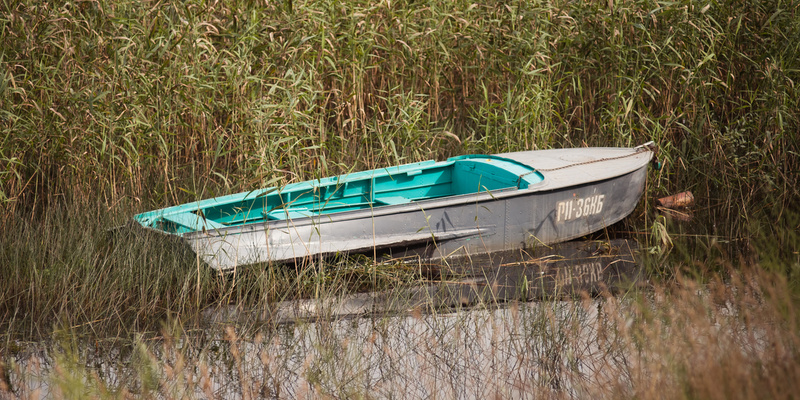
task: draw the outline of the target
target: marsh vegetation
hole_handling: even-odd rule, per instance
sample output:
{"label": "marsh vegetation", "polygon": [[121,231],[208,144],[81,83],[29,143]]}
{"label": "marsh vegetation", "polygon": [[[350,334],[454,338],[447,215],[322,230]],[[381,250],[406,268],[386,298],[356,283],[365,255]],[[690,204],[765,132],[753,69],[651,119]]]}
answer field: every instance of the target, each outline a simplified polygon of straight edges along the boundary
{"label": "marsh vegetation", "polygon": [[[15,364],[28,341],[56,343],[49,353],[51,368],[42,377],[57,394],[70,398],[79,381],[88,387],[79,396],[124,397],[128,394],[157,397],[208,396],[193,389],[209,375],[208,342],[194,342],[202,310],[231,304],[247,308],[295,298],[322,298],[367,290],[387,290],[433,280],[419,266],[377,265],[369,259],[341,260],[299,268],[271,265],[240,270],[234,279],[213,274],[190,254],[177,254],[147,235],[109,241],[107,230],[124,224],[136,213],[203,198],[352,171],[463,154],[580,146],[631,146],[655,140],[662,168],[651,170],[645,199],[632,217],[602,235],[633,235],[646,250],[642,260],[653,281],[647,292],[564,304],[555,302],[434,320],[431,335],[442,338],[436,327],[453,326],[491,360],[499,360],[493,328],[513,332],[506,344],[522,355],[521,362],[473,372],[467,364],[447,364],[451,339],[416,338],[432,347],[429,353],[384,358],[346,376],[335,373],[335,355],[349,339],[334,336],[304,350],[278,350],[274,358],[251,363],[239,357],[246,346],[268,347],[279,333],[236,328],[212,345],[224,348],[238,396],[270,386],[266,394],[389,397],[406,375],[420,380],[412,395],[445,381],[452,389],[435,395],[471,395],[463,389],[479,381],[502,397],[514,384],[498,377],[535,377],[520,392],[543,392],[552,396],[667,397],[787,397],[796,392],[798,348],[795,309],[800,279],[798,187],[800,114],[800,17],[797,2],[747,1],[700,2],[639,0],[602,2],[272,1],[68,1],[57,3],[24,0],[0,4],[0,332],[0,389],[26,397],[27,371]],[[693,190],[698,203],[692,225],[659,216],[650,199],[683,190]],[[583,388],[587,376],[567,354],[577,354],[580,340],[599,341],[601,370],[616,371],[593,391]],[[89,348],[68,343],[115,343],[137,355],[118,358],[125,368],[106,376],[88,363]],[[613,311],[591,321],[548,317],[579,314],[609,305]],[[279,377],[289,371],[308,383],[305,389],[283,387]],[[546,362],[559,363],[560,386],[545,378]],[[355,341],[393,335],[392,321]],[[401,369],[409,358],[417,358],[428,375]],[[375,383],[374,370],[393,371],[386,387]],[[287,369],[282,357],[307,360]],[[519,349],[547,352],[536,359]],[[482,317],[481,324],[452,322]]]}

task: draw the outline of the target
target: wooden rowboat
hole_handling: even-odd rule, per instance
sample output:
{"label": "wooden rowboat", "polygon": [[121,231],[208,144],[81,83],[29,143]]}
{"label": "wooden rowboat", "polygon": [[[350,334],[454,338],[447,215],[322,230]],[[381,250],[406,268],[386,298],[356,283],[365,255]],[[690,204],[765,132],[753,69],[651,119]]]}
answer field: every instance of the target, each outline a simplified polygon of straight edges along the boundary
{"label": "wooden rowboat", "polygon": [[648,163],[652,157],[652,143],[632,148],[584,148],[529,151],[491,155],[471,155],[454,157],[442,162],[427,161],[272,187],[165,208],[136,215],[134,221],[148,229],[180,238],[208,265],[218,270],[227,270],[252,263],[288,261],[329,254],[427,247],[429,257],[478,254],[566,241],[597,231],[626,217],[633,211],[643,193]]}

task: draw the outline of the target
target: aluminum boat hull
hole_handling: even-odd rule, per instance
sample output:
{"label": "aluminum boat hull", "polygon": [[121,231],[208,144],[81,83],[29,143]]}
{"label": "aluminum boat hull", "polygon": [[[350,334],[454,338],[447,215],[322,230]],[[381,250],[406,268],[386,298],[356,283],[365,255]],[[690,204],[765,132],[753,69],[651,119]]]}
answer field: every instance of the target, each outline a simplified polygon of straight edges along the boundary
{"label": "aluminum boat hull", "polygon": [[634,210],[644,190],[648,163],[653,155],[648,147],[640,146],[636,148],[589,148],[530,151],[495,155],[534,168],[545,179],[524,189],[509,188],[319,215],[263,221],[213,229],[204,229],[179,235],[207,265],[218,270],[230,270],[240,266],[257,263],[290,261],[332,254],[387,249],[401,249],[426,246],[431,250],[426,254],[433,258],[487,253],[566,241],[598,231],[625,218]]}

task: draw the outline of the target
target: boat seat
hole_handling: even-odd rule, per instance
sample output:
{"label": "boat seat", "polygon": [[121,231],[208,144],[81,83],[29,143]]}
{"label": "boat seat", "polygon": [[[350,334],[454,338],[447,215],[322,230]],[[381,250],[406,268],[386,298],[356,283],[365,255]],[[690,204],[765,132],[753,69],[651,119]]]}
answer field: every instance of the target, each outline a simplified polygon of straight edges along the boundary
{"label": "boat seat", "polygon": [[380,203],[386,205],[392,205],[403,204],[411,202],[411,199],[407,198],[403,196],[383,196],[375,198],[375,202]]}
{"label": "boat seat", "polygon": [[221,229],[227,227],[224,225],[202,217],[192,212],[185,212],[183,213],[162,215],[162,219],[172,222],[190,229],[194,231],[199,231],[205,229]]}
{"label": "boat seat", "polygon": [[283,208],[278,208],[266,213],[265,212],[265,217],[270,220],[276,220],[295,219],[307,217],[314,215],[314,213],[304,208],[289,209]]}

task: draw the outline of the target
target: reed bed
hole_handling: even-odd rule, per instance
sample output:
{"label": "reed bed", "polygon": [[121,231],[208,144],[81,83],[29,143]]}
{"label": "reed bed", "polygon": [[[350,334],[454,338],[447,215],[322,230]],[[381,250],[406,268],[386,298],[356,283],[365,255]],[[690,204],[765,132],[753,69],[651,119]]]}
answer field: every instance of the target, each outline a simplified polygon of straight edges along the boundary
{"label": "reed bed", "polygon": [[241,267],[233,274],[219,274],[200,262],[188,247],[182,247],[159,235],[123,226],[114,231],[107,231],[102,221],[109,215],[96,207],[49,207],[39,224],[27,223],[20,229],[2,231],[2,240],[8,245],[0,254],[4,276],[0,291],[0,324],[5,332],[1,348],[17,339],[42,339],[63,331],[100,338],[111,337],[131,338],[136,334],[151,334],[160,330],[165,321],[174,320],[189,326],[197,326],[203,309],[233,305],[250,308],[284,300],[335,295],[369,289],[380,290],[425,279],[420,269],[408,265],[378,264],[355,257],[322,261],[313,260],[297,265],[266,264]]}
{"label": "reed bed", "polygon": [[[362,169],[472,152],[487,153],[567,146],[628,146],[656,140],[664,167],[651,171],[647,197],[690,189],[696,193],[705,225],[698,245],[712,263],[723,240],[728,257],[739,248],[763,250],[774,266],[796,283],[798,168],[800,21],[797,2],[735,1],[701,3],[690,1],[545,2],[329,1],[67,1],[56,3],[23,0],[0,4],[0,307],[0,329],[26,338],[47,337],[58,331],[129,337],[140,331],[154,331],[170,317],[189,324],[203,307],[340,293],[360,287],[391,287],[421,278],[419,274],[358,261],[342,267],[244,269],[236,280],[214,276],[189,255],[169,253],[156,241],[141,237],[107,243],[105,231],[126,222],[133,213],[212,196]],[[629,230],[655,232],[642,237],[652,247],[679,229],[657,219],[646,201]],[[673,276],[676,269],[660,258],[655,266]]]}
{"label": "reed bed", "polygon": [[667,165],[654,182],[659,192],[684,187],[731,205],[727,220],[754,213],[744,206],[771,193],[778,213],[797,197],[798,45],[797,4],[755,1],[706,3],[639,0],[605,3],[557,2],[377,2],[142,2],[124,1],[67,2],[56,4],[22,1],[2,4],[2,94],[0,200],[8,214],[18,209],[30,214],[64,196],[99,199],[109,208],[128,202],[142,209],[278,183],[467,152],[499,152],[560,146],[634,145],[655,139]]}

